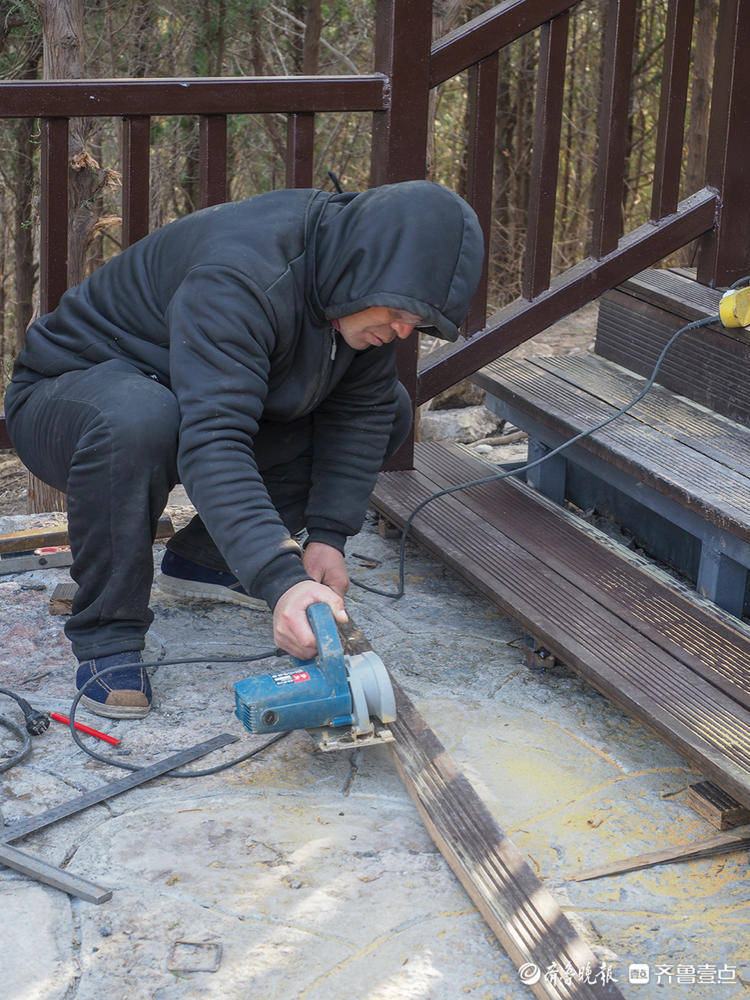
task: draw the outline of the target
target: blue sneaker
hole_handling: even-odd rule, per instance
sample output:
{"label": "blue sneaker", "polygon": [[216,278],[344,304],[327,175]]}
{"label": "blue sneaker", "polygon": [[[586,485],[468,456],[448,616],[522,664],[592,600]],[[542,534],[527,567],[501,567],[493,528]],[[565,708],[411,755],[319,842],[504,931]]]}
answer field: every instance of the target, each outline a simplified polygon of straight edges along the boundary
{"label": "blue sneaker", "polygon": [[137,651],[125,651],[80,662],[76,677],[76,686],[79,691],[88,680],[106,668],[121,665],[123,669],[114,671],[89,685],[80,700],[81,705],[98,715],[110,718],[142,718],[150,711],[152,694],[150,683],[145,669],[139,666],[142,661],[141,653]]}
{"label": "blue sneaker", "polygon": [[251,597],[235,577],[230,573],[210,569],[183,557],[167,548],[161,563],[161,572],[157,581],[160,587],[166,591],[180,596],[210,599],[237,604],[258,610],[268,610],[267,602]]}

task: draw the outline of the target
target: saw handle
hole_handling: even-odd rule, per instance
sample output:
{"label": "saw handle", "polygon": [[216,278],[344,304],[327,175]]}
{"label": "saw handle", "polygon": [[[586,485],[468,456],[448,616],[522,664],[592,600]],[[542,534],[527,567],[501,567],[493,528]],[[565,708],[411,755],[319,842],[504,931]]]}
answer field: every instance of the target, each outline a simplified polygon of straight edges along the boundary
{"label": "saw handle", "polygon": [[[323,602],[317,602],[307,607],[306,613],[318,647],[317,663],[322,672],[335,684],[342,675],[346,677],[346,670],[343,649],[333,613],[329,605]],[[298,663],[309,662],[296,660]]]}

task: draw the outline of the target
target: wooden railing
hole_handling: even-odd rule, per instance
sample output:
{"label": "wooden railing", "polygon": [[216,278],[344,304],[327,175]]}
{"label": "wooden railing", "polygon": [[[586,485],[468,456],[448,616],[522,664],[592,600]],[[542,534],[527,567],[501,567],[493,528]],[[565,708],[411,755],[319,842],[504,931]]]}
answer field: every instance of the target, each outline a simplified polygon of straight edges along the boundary
{"label": "wooden railing", "polygon": [[[678,203],[694,5],[694,0],[670,0],[664,56],[651,222],[623,235],[621,217],[636,0],[606,0],[608,10],[598,135],[599,154],[589,255],[553,279],[551,266],[569,15],[578,0],[507,0],[431,45],[431,0],[377,0],[374,74],[352,77],[81,81],[0,83],[0,117],[36,116],[42,120],[40,299],[42,312],[54,307],[66,286],[68,119],[81,115],[123,118],[123,234],[128,245],[148,231],[149,129],[152,115],[196,115],[200,117],[200,205],[206,206],[226,199],[226,115],[283,112],[288,120],[286,175],[288,187],[312,184],[315,114],[326,110],[373,113],[371,184],[379,184],[425,176],[430,90],[467,69],[469,82],[467,197],[477,212],[489,247],[499,51],[527,33],[541,28],[527,235],[521,298],[487,318],[487,267],[470,310],[466,342],[437,350],[418,362],[416,337],[399,344],[400,375],[418,405],[610,288],[701,236],[697,280],[710,285],[724,285],[750,270],[750,200],[747,196],[750,105],[750,62],[741,46],[750,35],[750,4],[743,0],[721,0],[706,185]],[[398,454],[401,467],[412,464],[411,442]]]}

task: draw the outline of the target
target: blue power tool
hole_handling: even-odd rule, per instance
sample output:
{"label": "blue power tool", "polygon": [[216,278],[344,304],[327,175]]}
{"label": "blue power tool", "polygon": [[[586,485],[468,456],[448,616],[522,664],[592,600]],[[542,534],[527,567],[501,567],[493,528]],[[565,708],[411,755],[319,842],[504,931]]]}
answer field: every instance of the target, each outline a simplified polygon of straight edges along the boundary
{"label": "blue power tool", "polygon": [[385,726],[396,718],[394,693],[386,668],[378,656],[372,651],[350,656],[344,654],[332,611],[326,603],[316,603],[307,608],[307,615],[318,646],[318,657],[303,661],[291,656],[292,668],[275,674],[247,678],[234,684],[236,716],[251,733],[283,732],[303,728],[314,732],[322,750],[351,749],[365,745],[393,741],[393,736]]}

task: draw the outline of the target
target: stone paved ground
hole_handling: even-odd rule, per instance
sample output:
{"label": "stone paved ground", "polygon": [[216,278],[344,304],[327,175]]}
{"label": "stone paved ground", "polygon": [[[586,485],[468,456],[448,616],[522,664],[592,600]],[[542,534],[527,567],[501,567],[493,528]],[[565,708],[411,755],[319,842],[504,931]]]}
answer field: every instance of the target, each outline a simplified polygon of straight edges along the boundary
{"label": "stone paved ground", "polygon": [[[307,735],[298,732],[253,761],[216,776],[191,780],[161,779],[28,838],[17,846],[115,890],[111,901],[99,906],[72,899],[5,869],[0,869],[0,997],[9,1000],[344,1000],[519,1000],[530,995],[425,832],[385,750],[320,755]],[[576,869],[711,835],[715,831],[686,806],[686,786],[698,778],[677,754],[573,676],[561,671],[531,673],[522,663],[522,632],[432,558],[409,546],[407,595],[397,603],[352,589],[349,611],[537,872],[612,969],[626,997],[735,1000],[748,996],[748,896],[744,855],[736,854],[579,884],[569,878]],[[129,761],[149,761],[225,730],[242,738],[217,756],[225,760],[253,742],[232,715],[232,681],[269,665],[204,664],[159,667],[154,671],[155,707],[146,721],[97,723],[120,737]],[[50,591],[66,571],[50,570],[0,578],[2,682],[44,709],[66,710],[71,698],[72,666],[60,619],[47,614]],[[269,615],[207,602],[180,602],[154,587],[149,653],[154,657],[240,655],[271,646]],[[54,724],[25,763],[0,776],[2,823],[11,823],[120,775],[77,750],[63,727]],[[389,586],[395,579],[398,542],[381,539],[372,519],[347,548],[351,575]],[[629,963],[651,964],[650,986],[627,986]],[[655,984],[657,965],[672,967],[672,984]],[[366,569],[360,556],[380,561]]]}

